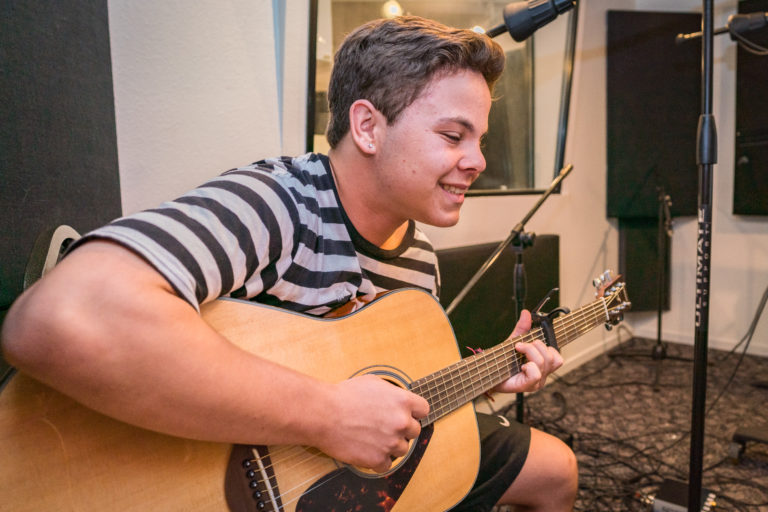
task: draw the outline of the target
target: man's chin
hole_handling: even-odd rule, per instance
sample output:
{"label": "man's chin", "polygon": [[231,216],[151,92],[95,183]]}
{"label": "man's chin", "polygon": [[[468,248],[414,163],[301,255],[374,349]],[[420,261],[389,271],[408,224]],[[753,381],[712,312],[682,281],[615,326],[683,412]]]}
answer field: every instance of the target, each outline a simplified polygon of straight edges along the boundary
{"label": "man's chin", "polygon": [[442,228],[446,228],[454,226],[459,222],[459,216],[458,214],[454,216],[446,216],[438,218],[433,218],[422,220],[420,222],[436,227]]}

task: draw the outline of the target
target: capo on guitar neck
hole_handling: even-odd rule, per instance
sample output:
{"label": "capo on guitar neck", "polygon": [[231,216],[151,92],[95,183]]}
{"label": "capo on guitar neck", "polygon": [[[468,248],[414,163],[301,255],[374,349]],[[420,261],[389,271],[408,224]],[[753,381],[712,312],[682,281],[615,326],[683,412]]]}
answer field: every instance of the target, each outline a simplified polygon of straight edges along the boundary
{"label": "capo on guitar neck", "polygon": [[545,343],[559,351],[560,350],[557,342],[552,322],[555,318],[561,314],[569,314],[571,309],[563,307],[559,307],[548,313],[542,313],[541,310],[545,304],[559,288],[552,288],[547,294],[539,303],[531,313],[533,322],[540,325]]}

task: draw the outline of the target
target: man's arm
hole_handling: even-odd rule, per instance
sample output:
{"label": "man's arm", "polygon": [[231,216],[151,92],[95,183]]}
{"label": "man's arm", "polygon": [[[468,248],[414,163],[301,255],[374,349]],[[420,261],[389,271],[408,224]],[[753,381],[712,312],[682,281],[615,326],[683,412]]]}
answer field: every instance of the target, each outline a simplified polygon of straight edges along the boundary
{"label": "man's arm", "polygon": [[298,444],[314,446],[343,461],[380,470],[388,469],[391,455],[404,455],[408,440],[419,434],[418,418],[425,416],[429,407],[424,399],[369,375],[337,383],[325,383],[268,361],[235,346],[210,328],[192,307],[177,296],[164,278],[142,258],[122,246],[107,241],[91,241],[74,251],[16,301],[3,324],[2,345],[6,357],[12,365],[94,409],[132,424],[181,437],[246,444]]}

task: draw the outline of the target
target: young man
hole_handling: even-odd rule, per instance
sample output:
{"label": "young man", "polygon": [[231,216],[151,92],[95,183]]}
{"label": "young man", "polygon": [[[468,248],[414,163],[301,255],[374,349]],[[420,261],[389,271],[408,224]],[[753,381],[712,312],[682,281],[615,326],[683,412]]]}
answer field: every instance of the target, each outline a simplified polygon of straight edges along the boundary
{"label": "young man", "polygon": [[[267,160],[228,172],[173,202],[119,220],[82,238],[56,268],[19,298],[6,318],[2,340],[7,359],[18,368],[95,409],[126,422],[178,436],[243,444],[293,444],[313,446],[341,461],[385,472],[392,458],[405,454],[429,408],[425,399],[370,375],[325,384],[237,348],[208,326],[198,314],[199,304],[224,296],[244,298],[310,314],[323,314],[354,298],[372,298],[380,291],[414,285],[436,294],[439,288],[435,252],[413,221],[444,227],[457,223],[466,190],[485,168],[480,142],[487,128],[492,86],[504,67],[501,48],[485,36],[412,17],[368,23],[349,35],[337,53],[330,88],[329,154]],[[490,510],[496,503],[519,505],[521,510],[571,510],[577,487],[575,455],[556,438],[521,425],[487,429],[483,418],[481,470],[474,489],[455,510]],[[528,360],[521,372],[497,387],[498,392],[536,391],[563,360],[556,351],[537,341],[517,347]],[[514,334],[530,329],[530,317],[525,312]]]}

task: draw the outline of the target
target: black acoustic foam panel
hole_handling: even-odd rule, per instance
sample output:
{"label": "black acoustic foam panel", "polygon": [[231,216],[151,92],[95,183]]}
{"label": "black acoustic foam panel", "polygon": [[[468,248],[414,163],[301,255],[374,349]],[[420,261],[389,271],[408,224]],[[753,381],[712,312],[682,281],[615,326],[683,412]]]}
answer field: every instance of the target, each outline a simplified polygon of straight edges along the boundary
{"label": "black acoustic foam panel", "polygon": [[672,215],[695,215],[697,210],[698,168],[696,161],[697,124],[701,109],[700,44],[693,42],[677,45],[675,39],[676,34],[700,31],[700,14],[632,11],[608,11],[607,19],[607,216],[622,218],[647,218],[656,216],[658,186],[672,197]]}
{"label": "black acoustic foam panel", "polygon": [[81,233],[120,215],[121,209],[119,186],[110,50],[106,0],[65,0],[54,2],[33,0],[25,2],[4,2],[0,17],[0,105],[0,183],[0,202],[3,206],[0,235],[0,307],[6,308],[22,289],[24,269],[35,241],[41,232],[66,223]]}

